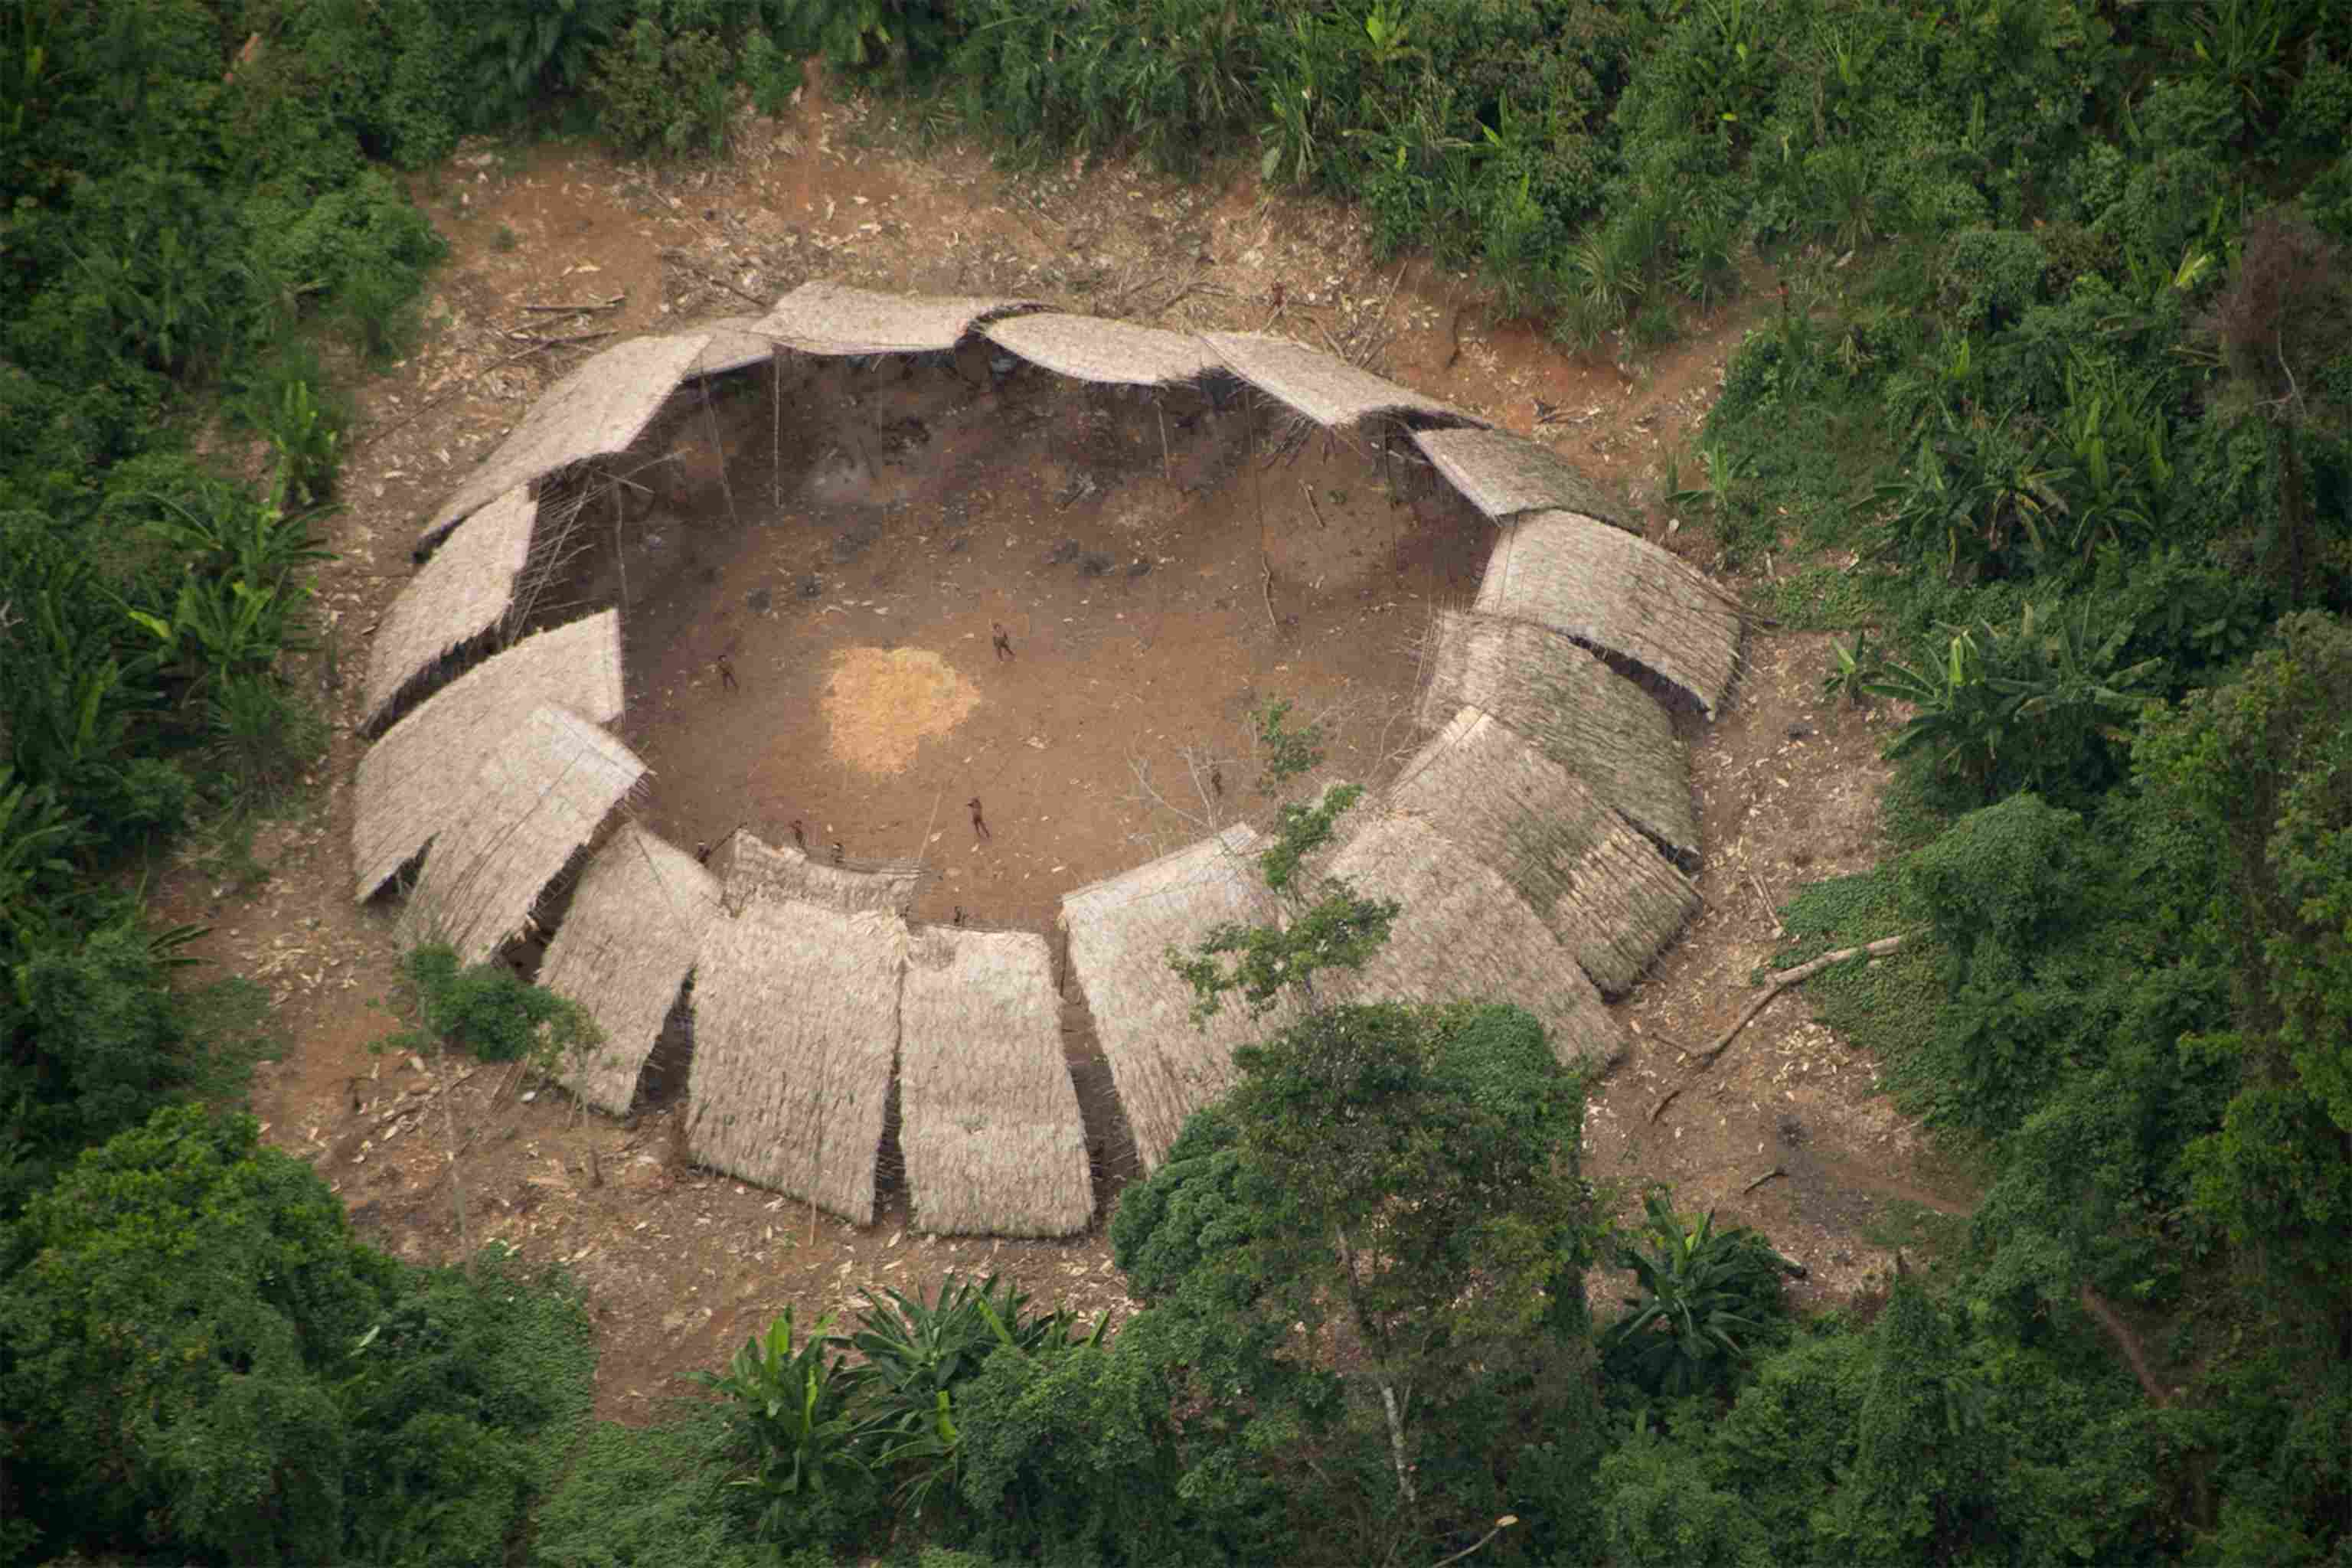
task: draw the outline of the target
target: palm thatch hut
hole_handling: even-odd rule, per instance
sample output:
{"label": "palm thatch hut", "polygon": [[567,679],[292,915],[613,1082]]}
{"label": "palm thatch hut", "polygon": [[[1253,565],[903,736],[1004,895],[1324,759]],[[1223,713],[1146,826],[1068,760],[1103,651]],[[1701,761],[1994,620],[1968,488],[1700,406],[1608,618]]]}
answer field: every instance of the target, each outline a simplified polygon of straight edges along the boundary
{"label": "palm thatch hut", "polygon": [[1486,614],[1535,622],[1641,664],[1690,694],[1710,717],[1717,710],[1736,674],[1741,626],[1738,610],[1704,576],[1673,553],[1620,530],[1570,511],[1531,511],[1507,524],[1492,553],[1475,607]]}
{"label": "palm thatch hut", "polygon": [[744,315],[716,318],[701,324],[697,330],[708,335],[708,343],[689,366],[687,374],[697,378],[722,374],[772,360],[779,345],[759,331],[760,319]]}
{"label": "palm thatch hut", "polygon": [[385,721],[412,681],[447,657],[499,628],[512,608],[517,586],[528,560],[539,507],[525,486],[518,486],[465,521],[395,597],[370,648],[361,721],[362,732],[372,732]]}
{"label": "palm thatch hut", "polygon": [[1687,862],[1696,859],[1700,841],[1686,752],[1664,711],[1637,687],[1568,637],[1544,626],[1462,611],[1440,610],[1423,657],[1424,680],[1418,719],[1424,729],[1437,729],[1465,705],[1491,714],[1532,742],[1543,754],[1578,775],[1601,798]]}
{"label": "palm thatch hut", "polygon": [[1013,317],[992,322],[983,330],[986,336],[1003,348],[1059,375],[1089,383],[1159,386],[1188,384],[1222,366],[1222,361],[1198,336],[1119,321],[1054,312]]}
{"label": "palm thatch hut", "polygon": [[871,1224],[876,1205],[876,1172],[899,1028],[898,1007],[908,929],[894,914],[845,913],[802,900],[757,900],[736,917],[709,922],[697,959],[694,1011],[695,1049],[688,1077],[688,1152],[696,1162],[812,1203],[856,1225]]}
{"label": "palm thatch hut", "polygon": [[1513,886],[1499,873],[1472,858],[1417,816],[1361,805],[1342,822],[1355,826],[1354,835],[1328,860],[1327,874],[1345,879],[1362,896],[1397,900],[1402,908],[1387,942],[1359,972],[1331,976],[1319,988],[1345,1001],[1510,1002],[1543,1022],[1559,1058],[1612,1065],[1622,1058],[1625,1040],[1585,972]]}
{"label": "palm thatch hut", "polygon": [[1613,495],[1549,447],[1506,430],[1453,428],[1419,431],[1412,438],[1440,473],[1486,517],[1498,521],[1531,510],[1558,509],[1576,511],[1623,527],[1634,527],[1636,516],[1623,499]]}
{"label": "palm thatch hut", "polygon": [[1375,416],[1410,416],[1474,426],[1483,423],[1472,416],[1289,339],[1248,332],[1208,332],[1201,340],[1219,356],[1233,374],[1326,428],[1348,427]]}
{"label": "palm thatch hut", "polygon": [[931,928],[911,937],[900,1003],[900,1141],[916,1228],[932,1234],[1058,1237],[1082,1231],[1091,1221],[1093,1207],[1088,1153],[1076,1090],[1062,1051],[1061,1006],[1048,943],[1039,933]]}
{"label": "palm thatch hut", "polygon": [[1046,309],[1038,301],[986,298],[901,296],[881,293],[821,279],[810,281],[784,296],[751,331],[771,341],[804,353],[835,357],[940,352],[954,349],[973,328],[1002,316]]}
{"label": "palm thatch hut", "polygon": [[470,780],[456,784],[457,808],[430,845],[425,869],[404,910],[400,930],[404,942],[445,942],[467,963],[482,963],[521,930],[539,897],[646,773],[645,764],[616,738],[587,717],[557,708],[537,707],[480,761]]}
{"label": "palm thatch hut", "polygon": [[688,853],[633,822],[623,826],[593,858],[546,952],[537,980],[543,987],[582,1003],[604,1031],[605,1042],[590,1060],[565,1064],[561,1081],[583,1101],[617,1116],[629,1111],[642,1070],[662,1031],[667,1017],[693,965],[709,924],[720,915],[718,880]]}
{"label": "palm thatch hut", "polygon": [[623,668],[617,613],[610,610],[533,636],[474,668],[402,719],[363,754],[357,769],[352,840],[356,900],[370,899],[433,838],[457,823],[470,803],[461,784],[540,707],[559,708],[598,723],[611,722],[624,710]]}
{"label": "palm thatch hut", "polygon": [[923,872],[919,862],[845,859],[840,867],[814,858],[795,847],[770,846],[748,830],[738,827],[713,854],[711,865],[721,884],[725,906],[739,914],[752,900],[766,898],[802,900],[845,913],[903,913],[919,889]]}
{"label": "palm thatch hut", "polygon": [[1155,1170],[1193,1111],[1222,1095],[1233,1080],[1232,1051],[1265,1035],[1269,1024],[1252,1020],[1233,1002],[1201,1027],[1192,1021],[1192,993],[1168,966],[1169,949],[1187,950],[1220,923],[1269,923],[1276,911],[1255,859],[1262,841],[1248,826],[1236,824],[1217,836],[1064,897],[1061,918],[1071,971],[1089,1007],[1118,1095],[1130,1121],[1141,1169],[1147,1174]]}
{"label": "palm thatch hut", "polygon": [[418,552],[429,552],[455,525],[503,494],[585,458],[622,452],[641,435],[709,343],[708,333],[631,339],[593,356],[543,394],[509,437],[435,514],[419,537]]}
{"label": "palm thatch hut", "polygon": [[1412,814],[1507,881],[1545,922],[1603,994],[1622,994],[1696,911],[1700,901],[1694,885],[1575,774],[1549,759],[1531,742],[1489,715],[1465,707],[1403,769],[1385,798],[1390,809]]}

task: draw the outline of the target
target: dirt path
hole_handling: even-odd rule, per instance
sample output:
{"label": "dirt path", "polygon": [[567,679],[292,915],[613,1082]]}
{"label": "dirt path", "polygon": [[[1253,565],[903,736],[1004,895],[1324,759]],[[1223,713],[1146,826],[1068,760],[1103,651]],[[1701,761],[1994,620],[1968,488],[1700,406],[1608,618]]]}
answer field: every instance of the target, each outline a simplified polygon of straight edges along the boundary
{"label": "dirt path", "polygon": [[[570,329],[625,333],[750,310],[812,276],[908,290],[1013,293],[1171,325],[1265,330],[1377,351],[1372,363],[1396,379],[1538,437],[1643,499],[1655,497],[1660,460],[1706,409],[1747,317],[1729,310],[1634,371],[1570,359],[1532,331],[1488,324],[1467,282],[1420,261],[1379,263],[1344,213],[1260,191],[1251,177],[1186,188],[1118,165],[1010,179],[971,149],[905,156],[862,111],[811,93],[782,120],[749,122],[737,154],[715,169],[648,170],[571,149],[470,149],[416,187],[454,247],[427,307],[431,331],[408,362],[359,389],[364,416],[320,591],[335,652],[315,669],[336,735],[312,807],[257,840],[257,885],[212,875],[192,849],[159,889],[159,918],[213,925],[195,954],[271,986],[293,1050],[259,1078],[254,1102],[276,1143],[317,1162],[372,1241],[414,1259],[446,1259],[493,1235],[572,1265],[592,1290],[603,1338],[600,1411],[641,1415],[681,1372],[715,1363],[788,1301],[804,1313],[844,1310],[867,1285],[927,1286],[950,1268],[1000,1268],[1035,1293],[1090,1311],[1127,1310],[1100,1234],[1066,1244],[937,1240],[906,1235],[902,1213],[860,1233],[775,1195],[672,1164],[663,1121],[613,1122],[487,1068],[463,1079],[377,1047],[390,1031],[395,955],[385,912],[352,903],[347,866],[357,686],[367,638],[404,581],[417,519],[499,439],[533,396],[594,344],[517,355],[522,304],[623,294],[623,305]],[[1595,1102],[1589,1125],[1597,1173],[1622,1181],[1672,1180],[1685,1206],[1720,1205],[1814,1268],[1809,1295],[1833,1298],[1885,1265],[1862,1235],[1880,1194],[1927,1192],[1916,1131],[1873,1091],[1871,1066],[1810,1017],[1801,995],[1776,1001],[1698,1087],[1654,1125],[1646,1110],[1680,1071],[1673,1041],[1701,1041],[1744,1003],[1746,975],[1776,944],[1769,906],[1802,879],[1862,868],[1875,855],[1880,727],[1816,700],[1824,638],[1758,634],[1734,705],[1717,724],[1690,728],[1706,838],[1705,912],[1622,1010],[1639,1044]],[[908,620],[936,620],[930,645],[979,650],[957,668],[990,681],[984,603],[949,615],[909,586]],[[1345,628],[1339,597],[1316,602],[1311,564],[1293,563],[1299,597],[1277,609]],[[1707,564],[1711,542],[1655,514],[1652,535]],[[1215,606],[1213,549],[1198,603],[1159,613],[1247,618],[1251,605]],[[1055,632],[1015,620],[1021,658],[1047,664]],[[1433,554],[1423,595],[1443,595],[1449,565]],[[710,815],[725,808],[682,794],[667,810]],[[1790,1173],[1742,1198],[1739,1188],[1777,1163]],[[1031,916],[1050,900],[1006,892],[1006,907]],[[887,647],[898,639],[861,633],[840,645]],[[1029,571],[1045,540],[1008,553]],[[883,803],[875,831],[912,811]],[[1008,712],[1008,741],[1038,719]]]}

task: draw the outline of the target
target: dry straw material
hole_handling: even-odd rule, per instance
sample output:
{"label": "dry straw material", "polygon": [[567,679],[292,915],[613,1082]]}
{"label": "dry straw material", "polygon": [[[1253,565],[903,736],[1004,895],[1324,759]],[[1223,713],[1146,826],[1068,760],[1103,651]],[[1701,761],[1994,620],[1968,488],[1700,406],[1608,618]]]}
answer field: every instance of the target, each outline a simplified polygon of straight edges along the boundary
{"label": "dry straw material", "polygon": [[1348,1001],[1509,1002],[1541,1020],[1559,1059],[1614,1063],[1625,1050],[1623,1038],[1591,982],[1540,918],[1503,876],[1481,864],[1417,816],[1361,805],[1340,822],[1354,835],[1328,861],[1328,874],[1347,880],[1361,896],[1396,900],[1402,907],[1387,942],[1354,974],[1333,975],[1318,988]]}
{"label": "dry straw material", "polygon": [[907,944],[907,928],[895,915],[845,913],[797,900],[761,900],[735,918],[710,922],[698,957],[693,997],[695,1046],[688,1083],[688,1152],[697,1163],[800,1198],[859,1226],[874,1221],[877,1163],[898,1035],[898,1000]]}
{"label": "dry straw material", "polygon": [[1064,897],[1061,921],[1067,937],[1069,968],[1092,1012],[1098,1039],[1131,1126],[1142,1171],[1154,1171],[1192,1112],[1222,1095],[1234,1080],[1233,1048],[1261,1037],[1283,1019],[1252,1021],[1234,1000],[1202,1028],[1192,1021],[1192,993],[1169,967],[1168,950],[1186,951],[1221,923],[1271,924],[1276,912],[1255,858],[1262,841],[1246,825],[1235,825],[1209,839]]}
{"label": "dry straw material", "polygon": [[834,356],[939,352],[952,349],[973,329],[1000,316],[1045,309],[1039,301],[987,298],[900,296],[872,291],[824,280],[814,280],[790,292],[752,330],[765,338],[807,353]]}
{"label": "dry straw material", "polygon": [[1699,908],[1693,884],[1571,772],[1547,758],[1531,742],[1490,716],[1466,707],[1404,767],[1386,797],[1391,809],[1412,813],[1508,882],[1552,931],[1601,992],[1623,994]]}
{"label": "dry straw material", "polygon": [[500,736],[467,780],[457,774],[456,808],[428,848],[425,869],[404,910],[400,931],[404,942],[446,942],[468,963],[484,962],[520,930],[541,894],[645,774],[645,763],[594,721],[562,709],[541,707],[530,710],[520,726]]}
{"label": "dry straw material", "polygon": [[1740,621],[1733,606],[1698,572],[1665,550],[1585,516],[1565,511],[1537,511],[1506,524],[1494,550],[1475,606],[1480,612],[1541,624],[1644,666],[1689,693],[1710,716],[1718,709],[1736,675]]}
{"label": "dry straw material", "polygon": [[774,356],[778,344],[759,331],[760,319],[744,316],[715,318],[697,329],[708,336],[708,343],[689,366],[687,374],[696,377],[714,375],[768,363]]}
{"label": "dry straw material", "polygon": [[770,898],[807,900],[843,912],[903,912],[919,889],[922,869],[917,862],[846,860],[840,868],[811,858],[796,848],[770,846],[747,830],[739,828],[723,842],[710,862],[721,883],[726,908],[738,913],[755,899]]}
{"label": "dry straw material", "polygon": [[456,650],[499,626],[512,607],[516,587],[527,563],[538,508],[526,485],[509,491],[464,521],[396,596],[370,647],[361,727],[367,733],[384,721],[410,682]]}
{"label": "dry straw material", "polygon": [[916,1229],[933,1234],[1061,1237],[1085,1230],[1093,1216],[1089,1159],[1076,1095],[1063,1052],[1060,1000],[1047,942],[1038,933],[931,928],[912,935],[900,1002],[900,1141]]}
{"label": "dry straw material", "polygon": [[1196,335],[1087,317],[1049,312],[1014,317],[992,323],[983,331],[996,344],[1055,374],[1089,383],[1145,385],[1172,385],[1192,382],[1223,363],[1217,355]]}
{"label": "dry straw material", "polygon": [[1352,426],[1372,416],[1406,414],[1471,425],[1480,424],[1474,416],[1351,365],[1334,356],[1288,339],[1256,333],[1209,332],[1201,338],[1236,376],[1328,429]]}
{"label": "dry straw material", "polygon": [[541,986],[583,1004],[603,1030],[606,1040],[586,1061],[566,1063],[561,1080],[587,1104],[618,1116],[629,1111],[642,1070],[694,962],[709,924],[719,915],[719,882],[686,851],[633,823],[624,825],[593,858],[547,952],[537,980]]}
{"label": "dry straw material", "polygon": [[1438,613],[1422,660],[1425,681],[1418,716],[1423,729],[1437,729],[1465,705],[1491,714],[1527,738],[1547,756],[1580,776],[1597,795],[1680,856],[1696,858],[1700,841],[1686,752],[1664,711],[1637,687],[1567,636],[1535,624],[1444,609]]}
{"label": "dry straw material", "polygon": [[1633,526],[1635,517],[1625,502],[1587,477],[1551,448],[1505,430],[1456,428],[1419,431],[1412,437],[1440,473],[1486,517],[1498,521],[1529,510],[1554,509],[1573,510],[1622,526]]}
{"label": "dry straw material", "polygon": [[510,739],[536,708],[560,708],[603,724],[618,718],[623,710],[623,674],[618,615],[607,611],[531,637],[474,668],[402,719],[364,753],[356,771],[353,847],[356,900],[367,900],[433,837],[457,825],[470,802],[466,785],[482,761]]}
{"label": "dry straw material", "polygon": [[541,396],[514,431],[435,514],[418,540],[419,552],[429,551],[457,523],[505,493],[585,458],[624,451],[643,432],[709,342],[708,333],[633,339],[600,353],[573,370]]}

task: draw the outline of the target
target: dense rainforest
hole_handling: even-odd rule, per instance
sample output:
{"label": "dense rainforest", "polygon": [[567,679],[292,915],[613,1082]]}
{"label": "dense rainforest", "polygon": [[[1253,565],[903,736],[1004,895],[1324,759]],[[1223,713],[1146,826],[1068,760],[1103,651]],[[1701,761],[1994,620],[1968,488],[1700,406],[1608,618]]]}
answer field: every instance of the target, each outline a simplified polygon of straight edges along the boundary
{"label": "dense rainforest", "polygon": [[[589,1564],[1526,1563],[1598,1565],[2352,1563],[2352,11],[2325,0],[0,0],[0,1561]],[[1586,1085],[1512,1007],[1305,1007],[1240,1057],[1240,1083],[1118,1206],[1111,1239],[1142,1312],[1113,1337],[985,1279],[841,1323],[778,1322],[660,1427],[590,1422],[593,1333],[574,1285],[492,1250],[460,1270],[413,1268],[361,1246],[325,1184],[241,1113],[245,1072],[273,1043],[261,994],[195,971],[140,897],[158,847],[247,818],[310,786],[326,729],[288,661],[324,655],[309,589],[350,423],[343,387],[405,350],[442,244],[401,183],[473,136],[588,135],[656,158],[724,157],[734,115],[782,102],[807,59],[1013,162],[1086,153],[1304,185],[1357,207],[1389,246],[1479,271],[1500,311],[1543,322],[1567,351],[1639,350],[1777,268],[1780,298],[1740,346],[1673,500],[1738,564],[1780,552],[1754,602],[1779,624],[1841,633],[1823,686],[1840,701],[1906,703],[1881,865],[1797,893],[1780,965],[1901,932],[1901,952],[1807,983],[1825,1019],[1874,1056],[1893,1095],[1990,1173],[1963,1243],[1837,1312],[1792,1317],[1771,1241],[1649,1194],[1626,1226],[1575,1157]],[[1336,918],[1360,958],[1384,926],[1341,889],[1289,889],[1303,930]],[[1583,1279],[1606,1263],[1639,1282],[1624,1317],[1591,1321]],[[1212,1001],[1231,984],[1208,952],[1186,966]],[[1285,819],[1294,848],[1331,825],[1305,809]]]}

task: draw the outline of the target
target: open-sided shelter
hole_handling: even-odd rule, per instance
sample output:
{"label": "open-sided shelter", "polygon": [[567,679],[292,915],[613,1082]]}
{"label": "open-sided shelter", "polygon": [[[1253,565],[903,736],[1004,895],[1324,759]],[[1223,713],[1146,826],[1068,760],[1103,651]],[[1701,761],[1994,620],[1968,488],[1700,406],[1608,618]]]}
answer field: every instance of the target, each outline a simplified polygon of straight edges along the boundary
{"label": "open-sided shelter", "polygon": [[1556,1054],[1563,1060],[1612,1064],[1623,1055],[1624,1038],[1588,976],[1549,928],[1505,877],[1473,858],[1416,815],[1383,809],[1367,801],[1340,820],[1354,831],[1325,868],[1365,897],[1396,900],[1402,907],[1387,941],[1358,972],[1324,972],[1318,989],[1349,1001],[1509,1002],[1543,1022]]}
{"label": "open-sided shelter", "polygon": [[1698,909],[1699,898],[1690,880],[1578,777],[1492,716],[1465,707],[1407,763],[1384,797],[1390,809],[1412,813],[1507,881],[1545,922],[1600,989],[1611,994],[1624,993]]}
{"label": "open-sided shelter", "polygon": [[1201,337],[1234,375],[1325,428],[1343,428],[1377,416],[1409,416],[1470,425],[1482,423],[1468,414],[1289,339],[1249,332],[1208,332]]}
{"label": "open-sided shelter", "polygon": [[513,731],[500,737],[467,778],[461,772],[451,780],[454,809],[427,850],[424,870],[404,909],[400,926],[404,942],[446,942],[467,963],[484,962],[523,929],[533,906],[574,855],[593,838],[607,817],[645,774],[645,764],[614,736],[590,719],[560,708],[537,707]]}
{"label": "open-sided shelter", "polygon": [[629,1111],[639,1078],[693,964],[709,924],[720,915],[719,882],[691,854],[634,823],[625,824],[593,858],[541,963],[537,984],[583,1005],[604,1034],[604,1042],[584,1061],[563,1063],[562,1082],[588,1104],[617,1116]]}
{"label": "open-sided shelter", "polygon": [[769,845],[747,829],[738,828],[715,851],[710,865],[721,882],[725,904],[730,911],[740,911],[751,900],[761,898],[801,899],[845,912],[904,912],[919,889],[922,873],[919,862],[845,860],[840,867],[809,856],[796,847]]}
{"label": "open-sided shelter", "polygon": [[974,329],[999,317],[1045,309],[1041,302],[1015,299],[906,296],[878,292],[821,279],[805,283],[784,296],[751,331],[771,341],[804,353],[833,357],[942,352],[955,348]]}
{"label": "open-sided shelter", "polygon": [[688,1151],[698,1163],[805,1200],[856,1225],[871,1224],[876,1205],[876,1169],[899,1030],[898,1005],[908,932],[894,914],[843,912],[803,900],[765,898],[708,925],[697,960],[693,1004],[695,1044],[688,1087]]}
{"label": "open-sided shelter", "polygon": [[916,1228],[929,1233],[1056,1237],[1085,1230],[1094,1212],[1089,1162],[1078,1101],[1063,1050],[1060,1000],[1048,944],[1039,933],[932,927],[911,935],[900,1003],[900,1143]]}
{"label": "open-sided shelter", "polygon": [[1483,613],[1536,622],[1646,667],[1689,693],[1710,716],[1718,710],[1735,678],[1741,627],[1738,613],[1725,595],[1674,553],[1591,518],[1563,510],[1538,510],[1507,522],[1491,555],[1475,607]]}
{"label": "open-sided shelter", "polygon": [[1623,526],[1634,516],[1623,499],[1588,477],[1551,448],[1507,430],[1444,427],[1416,432],[1412,438],[1440,474],[1487,518],[1499,521],[1526,511],[1550,509],[1569,510]]}
{"label": "open-sided shelter", "polygon": [[708,333],[631,339],[593,356],[543,394],[509,437],[433,515],[418,542],[419,552],[430,551],[454,526],[504,494],[585,458],[623,452],[642,434],[709,344]]}
{"label": "open-sided shelter", "polygon": [[534,709],[559,709],[598,723],[609,723],[623,712],[624,691],[618,615],[609,610],[536,635],[482,662],[406,715],[362,754],[356,774],[353,837],[355,898],[364,902],[435,837],[456,825],[472,804],[467,785],[482,762],[520,730]]}
{"label": "open-sided shelter", "polygon": [[382,724],[409,684],[446,657],[495,633],[508,618],[529,557],[539,506],[524,485],[509,491],[462,522],[394,599],[369,650],[361,726],[365,733]]}
{"label": "open-sided shelter", "polygon": [[1664,710],[1636,686],[1566,635],[1536,624],[1454,610],[1438,611],[1423,658],[1424,683],[1417,716],[1423,729],[1438,729],[1464,706],[1491,714],[1535,744],[1543,754],[1577,774],[1594,793],[1685,860],[1696,859],[1700,841],[1686,752]]}
{"label": "open-sided shelter", "polygon": [[1199,336],[1114,321],[1054,312],[1043,312],[992,321],[984,330],[985,335],[1005,350],[1057,374],[1097,384],[1171,385],[1194,382],[1212,370],[1222,369],[1223,363]]}
{"label": "open-sided shelter", "polygon": [[1061,916],[1071,973],[1089,1007],[1146,1174],[1155,1170],[1193,1111],[1222,1095],[1234,1079],[1232,1052],[1283,1021],[1251,1020],[1241,1004],[1229,998],[1220,1014],[1197,1026],[1192,1017],[1193,993],[1169,967],[1169,951],[1186,952],[1220,923],[1269,924],[1276,911],[1256,861],[1262,840],[1248,826],[1237,824],[1207,839],[1065,896]]}

